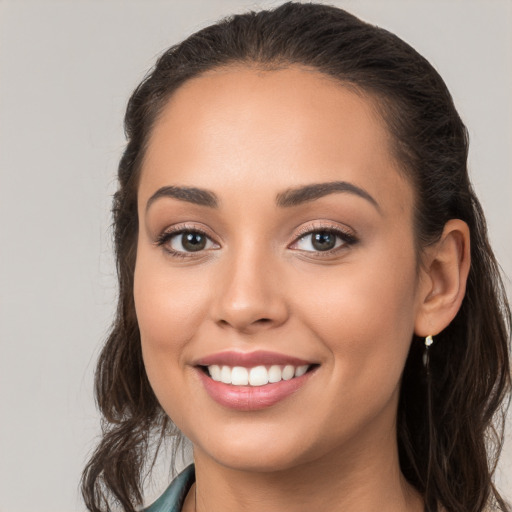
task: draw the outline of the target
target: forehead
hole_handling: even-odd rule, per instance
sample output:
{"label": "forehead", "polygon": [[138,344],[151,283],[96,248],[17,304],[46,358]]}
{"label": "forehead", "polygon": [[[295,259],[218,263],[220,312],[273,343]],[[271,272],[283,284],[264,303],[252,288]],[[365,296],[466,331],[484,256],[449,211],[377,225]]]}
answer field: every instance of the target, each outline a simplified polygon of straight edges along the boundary
{"label": "forehead", "polygon": [[171,184],[198,186],[215,190],[241,189],[249,183],[252,187],[285,188],[314,182],[344,180],[369,187],[376,196],[392,193],[403,206],[410,201],[409,184],[405,182],[392,155],[390,135],[378,111],[375,99],[318,72],[297,67],[268,71],[247,67],[227,67],[203,74],[187,82],[175,92],[164,108],[153,129],[143,164],[139,195],[147,195],[159,187]]}

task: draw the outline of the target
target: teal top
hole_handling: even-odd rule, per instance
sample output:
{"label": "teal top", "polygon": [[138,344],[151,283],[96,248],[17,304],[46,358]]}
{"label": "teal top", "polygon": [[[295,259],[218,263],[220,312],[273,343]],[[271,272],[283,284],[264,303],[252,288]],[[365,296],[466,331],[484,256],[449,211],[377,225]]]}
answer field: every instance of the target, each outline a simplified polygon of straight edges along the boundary
{"label": "teal top", "polygon": [[144,512],[181,512],[186,496],[192,485],[195,481],[195,469],[193,464],[186,468],[172,481],[170,485],[165,491],[154,503],[144,510]]}

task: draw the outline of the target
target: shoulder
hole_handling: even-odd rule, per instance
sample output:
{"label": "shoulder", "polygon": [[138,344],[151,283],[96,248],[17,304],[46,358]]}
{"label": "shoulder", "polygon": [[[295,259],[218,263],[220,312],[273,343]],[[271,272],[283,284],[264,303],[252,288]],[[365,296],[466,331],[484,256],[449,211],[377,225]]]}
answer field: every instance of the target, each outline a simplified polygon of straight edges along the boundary
{"label": "shoulder", "polygon": [[193,464],[183,470],[171,483],[162,495],[151,505],[142,512],[181,512],[182,507],[186,496],[195,479],[195,469]]}

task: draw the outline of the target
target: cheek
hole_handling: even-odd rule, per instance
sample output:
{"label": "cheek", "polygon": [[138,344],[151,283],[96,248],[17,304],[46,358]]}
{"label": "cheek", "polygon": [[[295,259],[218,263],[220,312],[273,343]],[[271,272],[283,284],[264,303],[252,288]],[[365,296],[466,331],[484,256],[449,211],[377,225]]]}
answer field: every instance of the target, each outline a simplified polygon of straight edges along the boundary
{"label": "cheek", "polygon": [[192,376],[190,366],[186,365],[190,341],[197,332],[197,328],[201,323],[207,310],[205,294],[204,276],[191,277],[190,273],[174,272],[168,263],[159,256],[147,249],[138,252],[134,276],[134,295],[136,314],[140,332],[142,353],[146,373],[152,388],[162,407],[178,427],[183,429],[187,424],[187,418],[194,417],[193,401],[187,398],[183,390]]}
{"label": "cheek", "polygon": [[134,277],[134,296],[136,313],[141,333],[156,343],[160,341],[166,345],[171,342],[179,344],[187,340],[193,333],[193,329],[197,324],[197,319],[205,314],[205,292],[208,288],[205,273],[189,269],[176,269],[163,253],[159,254],[160,249],[147,248],[144,243],[139,245]]}
{"label": "cheek", "polygon": [[140,331],[143,357],[148,377],[159,399],[166,399],[158,395],[163,386],[167,386],[169,379],[177,379],[180,375],[179,370],[185,368],[186,350],[189,342],[196,332],[199,325],[207,310],[206,305],[204,280],[199,276],[191,278],[191,273],[186,273],[186,279],[181,272],[174,272],[166,262],[155,265],[155,255],[141,249],[138,254],[134,277],[134,296],[137,319]]}
{"label": "cheek", "polygon": [[388,386],[396,386],[402,371],[414,331],[416,272],[414,255],[412,250],[407,254],[390,254],[388,259],[384,250],[379,252],[379,259],[342,266],[324,275],[315,275],[317,294],[302,294],[296,305],[310,330],[325,344],[331,353],[336,372],[340,377],[365,386],[380,379],[384,382],[389,381]]}

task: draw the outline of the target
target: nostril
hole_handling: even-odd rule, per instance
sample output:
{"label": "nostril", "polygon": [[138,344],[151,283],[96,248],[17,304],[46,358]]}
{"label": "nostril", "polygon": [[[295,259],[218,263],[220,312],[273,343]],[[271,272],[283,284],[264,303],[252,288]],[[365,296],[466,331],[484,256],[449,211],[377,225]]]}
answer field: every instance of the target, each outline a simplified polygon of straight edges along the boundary
{"label": "nostril", "polygon": [[218,319],[218,325],[224,328],[229,327],[233,327],[242,331],[252,331],[253,329],[264,328],[271,326],[273,324],[273,320],[270,318],[261,318],[252,321],[242,322],[231,322],[225,319]]}

